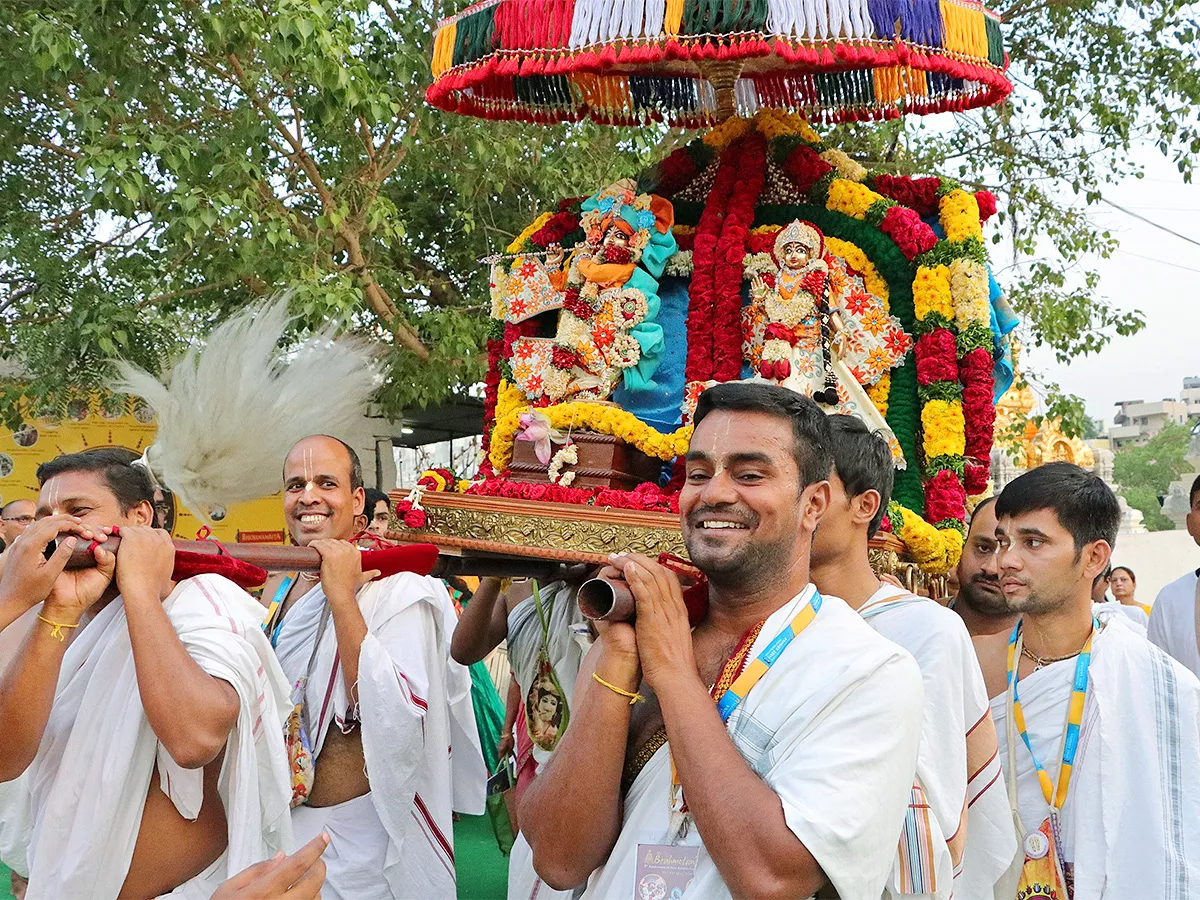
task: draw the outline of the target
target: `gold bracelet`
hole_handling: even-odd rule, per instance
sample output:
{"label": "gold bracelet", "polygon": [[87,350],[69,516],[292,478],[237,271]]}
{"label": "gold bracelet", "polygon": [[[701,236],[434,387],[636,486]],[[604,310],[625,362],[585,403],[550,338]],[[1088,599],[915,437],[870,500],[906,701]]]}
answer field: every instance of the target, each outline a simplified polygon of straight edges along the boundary
{"label": "gold bracelet", "polygon": [[639,693],[626,691],[608,682],[599,676],[597,673],[593,672],[592,676],[595,681],[608,689],[621,696],[629,699],[629,706],[646,699]]}
{"label": "gold bracelet", "polygon": [[51,626],[50,636],[59,640],[59,642],[65,642],[66,637],[63,632],[63,629],[74,629],[79,627],[79,623],[71,624],[55,622],[39,614],[37,618],[41,621]]}

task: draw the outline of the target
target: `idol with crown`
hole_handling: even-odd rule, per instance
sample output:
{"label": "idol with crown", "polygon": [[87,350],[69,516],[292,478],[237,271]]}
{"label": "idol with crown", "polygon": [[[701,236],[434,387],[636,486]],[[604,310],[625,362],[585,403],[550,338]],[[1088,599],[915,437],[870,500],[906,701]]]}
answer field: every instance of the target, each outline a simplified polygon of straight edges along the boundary
{"label": "idol with crown", "polygon": [[827,412],[854,415],[888,438],[898,469],[906,467],[903,453],[892,431],[864,390],[902,362],[912,343],[898,319],[889,314],[842,262],[826,252],[823,233],[812,223],[796,219],[780,231],[774,242],[775,272],[751,271],[751,303],[744,311],[745,353],[762,379],[777,383],[816,400]]}
{"label": "idol with crown", "polygon": [[585,238],[568,259],[560,244],[551,247],[542,264],[535,255],[517,258],[506,276],[493,276],[493,285],[500,284],[509,322],[518,323],[559,309],[553,336],[526,335],[513,343],[513,369],[514,382],[534,404],[557,403],[566,400],[606,401],[619,385],[634,391],[650,389],[661,358],[664,343],[663,330],[656,320],[659,312],[658,281],[668,258],[676,251],[671,204],[659,197],[637,193],[633,180],[623,180],[600,191],[582,204],[581,225]]}

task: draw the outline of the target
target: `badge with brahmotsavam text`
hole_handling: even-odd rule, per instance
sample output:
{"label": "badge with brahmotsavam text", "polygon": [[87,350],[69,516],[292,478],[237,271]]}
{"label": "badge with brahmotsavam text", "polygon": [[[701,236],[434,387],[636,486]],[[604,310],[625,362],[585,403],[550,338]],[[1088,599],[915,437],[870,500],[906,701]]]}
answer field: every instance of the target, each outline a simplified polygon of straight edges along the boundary
{"label": "badge with brahmotsavam text", "polygon": [[680,900],[691,884],[697,866],[699,847],[639,843],[633,900]]}

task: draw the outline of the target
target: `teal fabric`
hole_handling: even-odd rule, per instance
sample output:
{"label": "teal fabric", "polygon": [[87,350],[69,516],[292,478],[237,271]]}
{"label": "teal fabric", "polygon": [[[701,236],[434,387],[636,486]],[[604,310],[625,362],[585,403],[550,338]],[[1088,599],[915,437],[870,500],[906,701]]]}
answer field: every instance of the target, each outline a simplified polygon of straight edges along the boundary
{"label": "teal fabric", "polygon": [[476,662],[469,667],[472,684],[472,700],[481,747],[489,773],[494,773],[498,767],[498,743],[502,732],[505,715],[505,707],[483,662]]}
{"label": "teal fabric", "polygon": [[[656,322],[661,304],[658,294],[658,279],[662,276],[667,260],[678,251],[678,245],[671,231],[661,234],[653,224],[646,224],[653,214],[622,205],[619,215],[636,229],[648,229],[649,241],[626,287],[638,289],[645,295],[648,310],[645,319],[630,331],[642,350],[638,364],[623,371],[623,387],[630,392],[648,391],[655,388],[654,376],[661,364],[665,343],[663,328]],[[611,200],[600,201],[597,193],[582,203],[582,210],[587,211],[605,208],[611,209]]]}

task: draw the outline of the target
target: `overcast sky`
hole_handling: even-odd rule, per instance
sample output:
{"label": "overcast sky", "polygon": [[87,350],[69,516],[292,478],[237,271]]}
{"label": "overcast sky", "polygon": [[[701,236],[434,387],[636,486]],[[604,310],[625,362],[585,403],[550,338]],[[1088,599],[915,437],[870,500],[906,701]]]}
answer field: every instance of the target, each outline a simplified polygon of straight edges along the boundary
{"label": "overcast sky", "polygon": [[[1030,368],[1039,369],[1065,391],[1083,397],[1090,415],[1110,424],[1116,401],[1127,399],[1157,400],[1178,397],[1184,376],[1200,374],[1200,247],[1171,235],[1101,203],[1093,214],[1096,222],[1110,229],[1120,242],[1120,249],[1109,259],[1096,262],[1101,276],[1100,292],[1114,305],[1125,310],[1139,309],[1147,320],[1144,329],[1132,337],[1115,337],[1099,354],[1060,364],[1045,350],[1028,352]],[[1103,189],[1106,198],[1200,243],[1200,183],[1185,184],[1172,163],[1150,148],[1137,155],[1145,164],[1145,179],[1131,179]],[[1010,262],[999,245],[992,248],[993,262],[998,270]],[[1010,272],[1001,276],[1002,281],[1012,277]]]}

